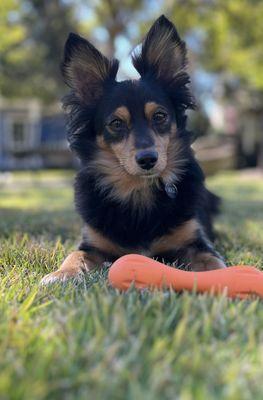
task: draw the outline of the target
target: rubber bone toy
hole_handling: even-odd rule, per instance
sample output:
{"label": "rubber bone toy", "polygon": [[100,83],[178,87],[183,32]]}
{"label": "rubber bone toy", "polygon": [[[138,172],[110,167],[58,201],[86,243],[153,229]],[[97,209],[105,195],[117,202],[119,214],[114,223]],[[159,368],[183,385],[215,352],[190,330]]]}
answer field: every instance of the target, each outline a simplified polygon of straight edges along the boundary
{"label": "rubber bone toy", "polygon": [[176,291],[194,291],[198,293],[203,293],[208,292],[214,294],[226,293],[228,297],[246,298],[254,295],[263,298],[263,272],[251,266],[234,266],[223,269],[204,272],[193,272],[180,270],[172,267],[167,266],[159,262],[144,256],[134,254],[130,254],[122,257],[113,263],[109,271],[109,281],[112,286],[123,291],[128,290],[133,284],[136,289],[172,289]]}

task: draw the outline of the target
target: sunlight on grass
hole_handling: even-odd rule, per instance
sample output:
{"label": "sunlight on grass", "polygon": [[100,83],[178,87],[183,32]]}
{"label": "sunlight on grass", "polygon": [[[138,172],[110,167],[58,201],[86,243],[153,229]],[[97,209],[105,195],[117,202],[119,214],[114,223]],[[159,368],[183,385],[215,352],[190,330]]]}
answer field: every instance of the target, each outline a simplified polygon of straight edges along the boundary
{"label": "sunlight on grass", "polygon": [[237,264],[251,264],[263,268],[262,256],[263,238],[263,182],[262,178],[248,176],[234,172],[229,172],[210,178],[208,181],[209,188],[222,197],[223,201],[222,206],[222,212],[216,223],[219,234],[218,247],[230,265]]}
{"label": "sunlight on grass", "polygon": [[73,204],[73,196],[71,187],[65,187],[51,188],[44,185],[40,186],[35,186],[32,188],[21,189],[19,187],[15,189],[9,188],[1,191],[0,200],[0,207],[5,208],[14,208],[28,210],[37,209],[41,208],[45,210],[57,210],[62,209],[70,204]]}
{"label": "sunlight on grass", "polygon": [[5,208],[32,209],[58,210],[69,206],[73,208],[73,191],[72,187],[73,181],[73,174],[69,172],[60,173],[57,171],[50,171],[45,174],[41,172],[28,173],[24,172],[13,174],[8,174],[6,178],[0,181],[0,207]]}
{"label": "sunlight on grass", "polygon": [[[226,172],[223,174],[219,174],[213,177],[211,177],[207,180],[209,187],[215,191],[218,195],[222,196],[226,200],[230,199],[230,200],[238,202],[243,200],[252,201],[263,201],[263,179],[259,177],[252,177],[244,175],[241,175],[237,172]],[[263,205],[261,202],[262,212],[263,210]]]}

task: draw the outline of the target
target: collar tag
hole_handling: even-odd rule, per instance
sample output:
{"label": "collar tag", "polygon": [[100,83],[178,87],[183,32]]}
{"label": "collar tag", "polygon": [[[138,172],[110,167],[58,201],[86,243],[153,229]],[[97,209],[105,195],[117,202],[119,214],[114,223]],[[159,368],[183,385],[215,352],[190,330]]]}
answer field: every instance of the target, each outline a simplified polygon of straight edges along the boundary
{"label": "collar tag", "polygon": [[175,199],[177,196],[178,190],[176,186],[174,185],[176,184],[166,184],[165,186],[165,190],[167,194],[170,198]]}

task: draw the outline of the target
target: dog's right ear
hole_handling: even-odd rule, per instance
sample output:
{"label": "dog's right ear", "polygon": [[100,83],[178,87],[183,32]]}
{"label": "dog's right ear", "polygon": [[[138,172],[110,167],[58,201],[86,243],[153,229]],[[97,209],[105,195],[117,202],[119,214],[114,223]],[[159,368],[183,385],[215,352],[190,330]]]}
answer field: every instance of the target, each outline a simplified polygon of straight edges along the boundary
{"label": "dog's right ear", "polygon": [[98,100],[103,95],[103,88],[106,82],[115,80],[118,69],[119,62],[116,59],[110,60],[103,55],[89,42],[77,34],[70,33],[65,45],[64,52],[64,58],[61,67],[62,74],[67,85],[72,88],[76,95],[82,103],[89,105]]}
{"label": "dog's right ear", "polygon": [[181,39],[173,23],[167,19],[164,14],[155,21],[145,38],[142,44],[141,51],[134,54],[132,58],[133,64],[143,79],[149,78],[160,82],[171,96],[176,108],[185,110],[188,108],[195,109],[195,103],[189,87],[190,79],[186,69],[187,65],[186,48],[185,42]]}

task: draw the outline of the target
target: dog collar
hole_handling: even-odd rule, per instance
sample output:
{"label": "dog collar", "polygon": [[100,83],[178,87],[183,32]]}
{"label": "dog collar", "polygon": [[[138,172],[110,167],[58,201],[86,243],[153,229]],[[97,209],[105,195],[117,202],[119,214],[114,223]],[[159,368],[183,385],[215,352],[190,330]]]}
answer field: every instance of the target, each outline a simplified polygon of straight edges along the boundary
{"label": "dog collar", "polygon": [[165,184],[165,191],[168,196],[169,197],[173,199],[175,199],[177,196],[178,190],[175,184],[171,183],[167,184],[169,183]]}

